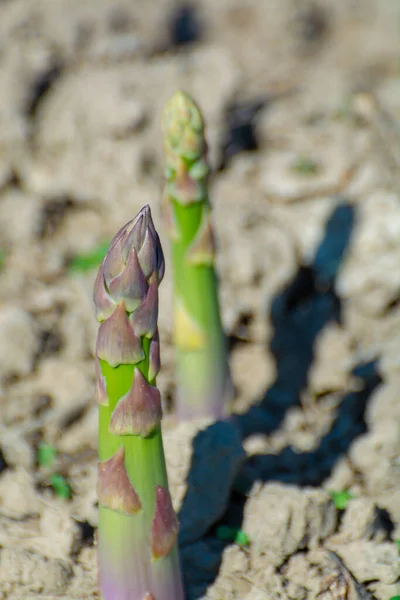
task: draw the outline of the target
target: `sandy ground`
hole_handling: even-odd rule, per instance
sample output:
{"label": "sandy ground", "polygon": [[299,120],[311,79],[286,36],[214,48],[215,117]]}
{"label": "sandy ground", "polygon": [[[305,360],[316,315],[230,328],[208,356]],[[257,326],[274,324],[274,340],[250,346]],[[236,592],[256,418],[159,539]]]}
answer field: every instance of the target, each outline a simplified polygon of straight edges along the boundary
{"label": "sandy ground", "polygon": [[[161,290],[160,329],[164,369],[158,381],[166,404],[165,441],[172,495],[181,520],[181,554],[189,600],[304,600],[389,599],[400,594],[400,408],[398,393],[400,386],[400,4],[394,0],[326,2],[203,0],[184,10],[171,0],[3,0],[0,4],[0,242],[2,257],[0,286],[0,599],[19,600],[96,598],[96,408],[93,401],[95,324],[91,296],[95,270],[71,273],[69,261],[112,237],[143,205],[149,203],[168,258],[168,245],[161,226],[159,203],[162,180],[160,113],[162,105],[178,87],[192,93],[205,113],[213,169],[212,188],[224,324],[229,338],[237,415],[234,424],[174,423],[174,377],[171,338],[171,286],[169,269]],[[217,526],[223,524],[243,530],[250,540],[247,547],[218,539]],[[56,496],[50,484],[53,474],[62,474],[73,490],[69,501]],[[51,468],[38,465],[37,448],[46,441],[59,452]],[[343,510],[336,506],[330,494],[347,490],[352,496]]]}

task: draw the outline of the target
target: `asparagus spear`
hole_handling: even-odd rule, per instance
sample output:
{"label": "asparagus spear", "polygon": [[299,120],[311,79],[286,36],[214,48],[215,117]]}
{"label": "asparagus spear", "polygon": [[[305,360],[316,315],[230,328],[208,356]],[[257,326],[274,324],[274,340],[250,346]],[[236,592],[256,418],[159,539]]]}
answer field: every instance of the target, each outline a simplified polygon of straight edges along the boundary
{"label": "asparagus spear", "polygon": [[229,414],[232,389],[227,359],[226,343],[221,324],[215,266],[215,247],[210,215],[211,210],[207,184],[209,169],[206,158],[206,146],[202,115],[192,99],[184,92],[177,92],[167,103],[164,109],[162,124],[164,136],[166,182],[163,197],[163,212],[167,230],[171,239],[174,291],[174,338],[175,342],[178,386],[177,399],[177,411],[180,418],[203,417],[221,418]]}
{"label": "asparagus spear", "polygon": [[160,367],[157,325],[158,313],[158,287],[164,275],[164,259],[160,242],[152,221],[150,209],[147,205],[137,216],[116,234],[100,267],[94,288],[94,298],[97,319],[101,322],[98,332],[96,351],[96,395],[99,407],[99,455],[98,478],[99,519],[98,540],[100,587],[103,600],[184,600],[176,541],[178,526],[169,495],[160,423],[162,415],[160,394],[156,386],[156,376]]}

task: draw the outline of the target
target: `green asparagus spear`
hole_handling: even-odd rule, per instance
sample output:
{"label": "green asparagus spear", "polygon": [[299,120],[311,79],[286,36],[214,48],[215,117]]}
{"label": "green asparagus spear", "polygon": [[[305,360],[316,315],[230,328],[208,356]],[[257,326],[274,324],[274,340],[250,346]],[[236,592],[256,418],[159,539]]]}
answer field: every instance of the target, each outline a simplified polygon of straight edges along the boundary
{"label": "green asparagus spear", "polygon": [[96,395],[99,407],[99,456],[98,479],[99,519],[98,540],[100,587],[103,600],[184,600],[176,540],[178,526],[169,495],[160,423],[162,415],[160,394],[155,384],[160,365],[157,324],[158,314],[158,287],[164,275],[164,259],[158,235],[153,224],[148,205],[115,236],[99,270],[94,289],[94,296],[97,318],[101,323],[98,332],[96,351]]}
{"label": "green asparagus spear", "polygon": [[164,218],[171,241],[174,290],[174,339],[176,350],[176,362],[178,386],[177,395],[177,413],[180,418],[203,417],[222,418],[230,413],[232,389],[227,358],[226,343],[221,323],[215,267],[215,247],[210,215],[211,209],[208,194],[208,179],[209,169],[206,158],[206,146],[203,121],[200,111],[191,98],[183,92],[177,92],[167,103],[164,109],[162,123],[165,153],[165,175],[166,181],[163,198],[163,208]]}

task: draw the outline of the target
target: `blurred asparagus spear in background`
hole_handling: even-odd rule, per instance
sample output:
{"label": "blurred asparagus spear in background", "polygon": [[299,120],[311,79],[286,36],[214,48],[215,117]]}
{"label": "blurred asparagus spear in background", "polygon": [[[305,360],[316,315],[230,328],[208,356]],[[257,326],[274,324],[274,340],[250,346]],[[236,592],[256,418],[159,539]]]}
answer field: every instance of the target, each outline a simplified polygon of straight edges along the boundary
{"label": "blurred asparagus spear in background", "polygon": [[215,267],[215,251],[208,193],[208,179],[209,169],[206,158],[206,146],[202,115],[193,100],[184,92],[177,92],[167,103],[164,109],[162,123],[164,138],[166,182],[163,197],[163,209],[165,224],[171,240],[174,293],[174,335],[178,389],[176,401],[178,417],[184,419],[194,417],[222,418],[230,413],[232,388],[227,359],[226,343],[221,323]]}
{"label": "blurred asparagus spear in background", "polygon": [[149,207],[145,208],[115,236],[99,270],[94,289],[94,298],[97,318],[101,323],[98,332],[96,351],[96,395],[99,406],[99,459],[98,482],[99,517],[98,541],[100,585],[103,600],[184,600],[176,541],[178,525],[169,494],[160,424],[162,415],[160,394],[154,383],[160,366],[157,324],[158,314],[158,287],[164,275],[164,259],[159,239],[153,224]]}

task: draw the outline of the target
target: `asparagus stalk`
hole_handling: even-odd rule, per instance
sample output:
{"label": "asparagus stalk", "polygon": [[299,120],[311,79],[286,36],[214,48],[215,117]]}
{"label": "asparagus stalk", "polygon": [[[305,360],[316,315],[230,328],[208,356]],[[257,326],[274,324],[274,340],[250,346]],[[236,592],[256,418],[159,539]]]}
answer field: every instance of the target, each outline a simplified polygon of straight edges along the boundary
{"label": "asparagus stalk", "polygon": [[229,414],[232,390],[227,357],[226,343],[221,323],[215,267],[215,247],[210,215],[211,209],[208,194],[208,179],[209,169],[206,158],[206,146],[202,115],[193,100],[184,92],[177,92],[167,103],[164,109],[162,123],[164,138],[166,182],[163,197],[164,220],[171,241],[174,291],[174,339],[175,343],[178,387],[177,394],[177,413],[180,418],[205,417],[222,418]]}
{"label": "asparagus stalk", "polygon": [[99,408],[99,450],[98,483],[99,517],[98,540],[100,587],[103,600],[184,600],[176,541],[178,525],[169,494],[160,423],[162,415],[160,393],[156,386],[156,376],[160,367],[158,330],[158,287],[164,275],[164,259],[160,242],[152,221],[150,209],[147,205],[137,216],[116,234],[101,265],[94,287],[94,298],[97,319],[101,322],[98,332],[96,351],[96,395]]}

